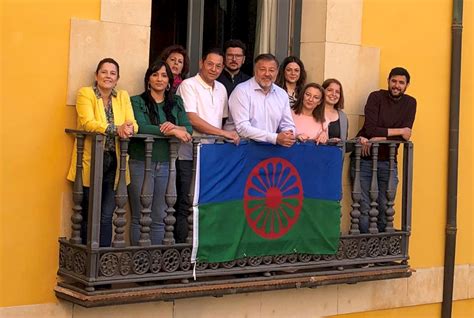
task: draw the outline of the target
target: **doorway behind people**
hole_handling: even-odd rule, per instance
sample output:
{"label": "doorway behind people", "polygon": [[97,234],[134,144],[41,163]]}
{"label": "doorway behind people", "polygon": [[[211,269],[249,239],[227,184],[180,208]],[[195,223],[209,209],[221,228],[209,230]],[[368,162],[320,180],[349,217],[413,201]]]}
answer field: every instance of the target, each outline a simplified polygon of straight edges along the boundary
{"label": "doorway behind people", "polygon": [[[202,43],[202,50],[205,51],[210,48],[217,47],[222,48],[225,41],[232,38],[242,40],[247,46],[246,61],[242,69],[245,73],[252,75],[252,63],[255,44],[255,40],[258,0],[204,0]],[[152,0],[152,6],[151,25],[150,48],[150,54],[149,63],[153,62],[159,55],[164,48],[173,44],[179,44],[186,48],[187,44],[188,28],[188,1],[195,1],[193,0]],[[191,61],[191,65],[197,63],[197,61]],[[195,74],[188,74],[191,76]]]}

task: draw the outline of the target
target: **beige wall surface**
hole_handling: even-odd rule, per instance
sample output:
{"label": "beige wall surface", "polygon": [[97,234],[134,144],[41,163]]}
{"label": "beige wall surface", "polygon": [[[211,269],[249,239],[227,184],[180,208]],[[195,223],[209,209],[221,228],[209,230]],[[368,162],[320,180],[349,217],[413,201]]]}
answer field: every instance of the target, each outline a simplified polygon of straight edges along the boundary
{"label": "beige wall surface", "polygon": [[[220,297],[202,297],[164,302],[154,302],[126,305],[91,308],[86,308],[64,301],[54,304],[8,307],[0,308],[0,318],[35,318],[39,317],[58,318],[88,318],[111,317],[117,318],[134,317],[186,318],[223,317],[230,318],[234,317],[257,318],[277,317],[288,318],[318,317],[341,314],[346,314],[393,308],[439,303],[442,298],[443,267],[420,269],[413,273],[413,277],[351,284],[323,286],[312,289],[304,288],[231,295]],[[454,286],[454,300],[463,300],[472,299],[474,295],[474,264],[456,266]]]}
{"label": "beige wall surface", "polygon": [[301,58],[304,62],[308,75],[308,81],[314,81],[320,83],[329,78],[336,78],[342,83],[345,100],[344,110],[348,116],[355,115],[354,119],[350,123],[350,132],[349,137],[353,137],[358,130],[358,115],[362,115],[365,102],[369,93],[374,90],[378,89],[380,57],[380,49],[361,45],[362,11],[362,0],[351,1],[343,0],[303,0],[301,47]]}
{"label": "beige wall surface", "polygon": [[106,57],[112,57],[120,64],[120,79],[117,87],[127,90],[131,96],[139,93],[144,90],[143,77],[148,65],[148,59],[150,36],[150,28],[146,26],[107,22],[88,20],[72,19],[71,24],[68,82],[68,86],[67,105],[75,105],[75,95],[79,88],[85,86],[91,86],[94,81],[94,74],[98,61]]}

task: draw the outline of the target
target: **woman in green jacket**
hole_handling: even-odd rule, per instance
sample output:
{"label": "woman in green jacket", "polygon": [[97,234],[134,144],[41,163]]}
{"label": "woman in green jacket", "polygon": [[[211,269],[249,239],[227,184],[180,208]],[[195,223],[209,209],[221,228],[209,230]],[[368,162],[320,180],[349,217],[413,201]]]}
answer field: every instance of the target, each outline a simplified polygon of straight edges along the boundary
{"label": "woman in green jacket", "polygon": [[[174,137],[183,142],[191,142],[192,129],[184,109],[182,98],[172,93],[171,86],[173,82],[173,74],[166,62],[158,61],[149,67],[145,76],[145,92],[131,98],[132,106],[139,128],[138,133]],[[169,172],[169,144],[167,139],[155,139],[153,146],[150,186],[153,196],[151,217],[152,219],[150,236],[152,244],[161,244],[164,236],[164,221],[166,205],[165,196]],[[130,159],[129,164],[130,168],[131,182],[129,186],[129,194],[132,213],[131,232],[131,245],[137,245],[140,238],[140,217],[142,208],[140,200],[140,196],[144,178],[145,166],[145,148],[143,139],[135,138],[130,143],[129,149]]]}

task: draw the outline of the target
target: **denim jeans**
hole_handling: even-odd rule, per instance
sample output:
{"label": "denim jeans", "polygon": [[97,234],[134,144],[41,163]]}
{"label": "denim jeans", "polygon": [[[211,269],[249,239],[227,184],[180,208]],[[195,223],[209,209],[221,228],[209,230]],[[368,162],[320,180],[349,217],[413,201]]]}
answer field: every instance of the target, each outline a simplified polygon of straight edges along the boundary
{"label": "denim jeans", "polygon": [[[150,226],[151,229],[150,234],[151,244],[156,245],[161,244],[164,237],[164,220],[166,213],[167,206],[165,201],[165,197],[169,173],[169,162],[152,162],[151,173],[149,188],[152,191],[153,197],[151,208],[151,215],[152,222]],[[130,204],[132,214],[131,229],[131,245],[138,245],[141,233],[140,229],[141,227],[140,222],[142,206],[140,200],[140,196],[143,184],[145,169],[145,161],[130,159],[129,163],[131,182],[128,187]]]}
{"label": "denim jeans", "polygon": [[[108,247],[111,245],[112,235],[112,220],[116,205],[115,200],[115,194],[114,187],[117,164],[117,160],[115,152],[104,152],[103,165],[102,195],[101,210],[100,234],[99,243],[100,247]],[[85,187],[83,188],[82,215],[83,219],[81,225],[81,236],[83,245],[87,243],[89,196],[90,187]]]}
{"label": "denim jeans", "polygon": [[[360,176],[361,192],[360,209],[361,215],[359,221],[359,228],[361,233],[368,233],[369,225],[370,222],[369,217],[370,205],[371,201],[370,196],[370,190],[372,175],[372,160],[366,160],[360,159]],[[383,232],[386,226],[387,192],[389,181],[389,161],[383,160],[379,160],[377,164],[378,196],[377,200],[378,206],[378,214],[377,225],[379,232]],[[394,173],[393,188],[396,191],[398,183],[398,171],[397,164],[395,161],[394,166]],[[352,182],[353,183],[355,176],[355,159],[351,157],[350,173]]]}
{"label": "denim jeans", "polygon": [[176,243],[185,243],[188,233],[188,223],[187,218],[189,214],[189,209],[191,205],[191,202],[189,202],[189,193],[191,185],[192,177],[193,160],[176,160],[177,176],[176,182],[177,192],[177,201],[174,207],[176,211],[175,213],[176,221],[175,229],[174,231]]}

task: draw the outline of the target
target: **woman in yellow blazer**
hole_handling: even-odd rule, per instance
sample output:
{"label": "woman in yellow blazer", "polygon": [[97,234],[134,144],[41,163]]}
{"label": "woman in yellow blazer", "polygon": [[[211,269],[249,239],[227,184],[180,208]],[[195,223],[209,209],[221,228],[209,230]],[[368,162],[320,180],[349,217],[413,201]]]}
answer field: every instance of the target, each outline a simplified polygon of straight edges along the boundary
{"label": "woman in yellow blazer", "polygon": [[[112,235],[112,219],[115,206],[114,190],[118,181],[118,164],[120,152],[117,137],[128,138],[138,131],[138,126],[136,122],[128,93],[123,90],[115,90],[119,77],[119,64],[111,58],[105,58],[99,62],[95,75],[96,80],[93,87],[83,87],[78,92],[76,104],[77,118],[77,129],[106,135],[104,150],[101,213],[100,236],[100,246],[110,246]],[[82,214],[81,233],[82,243],[86,245],[87,239],[88,207],[89,199],[91,152],[91,137],[86,137],[84,146],[83,163],[83,178],[84,194],[82,204]],[[67,177],[71,182],[75,180],[77,156],[77,148],[75,143],[69,172]],[[127,184],[129,179],[127,174]]]}

